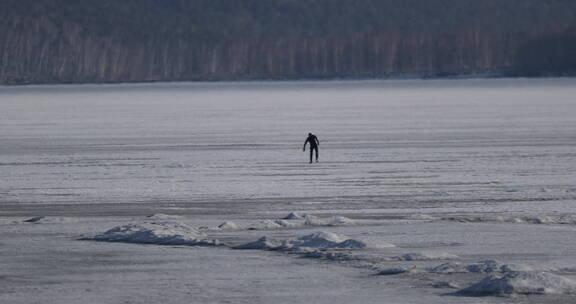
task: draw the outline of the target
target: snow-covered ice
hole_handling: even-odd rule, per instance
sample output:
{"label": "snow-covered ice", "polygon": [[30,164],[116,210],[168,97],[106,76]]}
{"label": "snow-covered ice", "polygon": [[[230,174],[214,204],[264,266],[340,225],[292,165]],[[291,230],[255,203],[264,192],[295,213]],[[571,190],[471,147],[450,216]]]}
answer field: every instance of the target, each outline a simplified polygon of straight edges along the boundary
{"label": "snow-covered ice", "polygon": [[165,214],[161,213],[157,213],[157,214],[148,215],[146,218],[153,220],[175,220],[182,219],[182,216]]}
{"label": "snow-covered ice", "polygon": [[[22,86],[0,88],[0,298],[7,303],[178,303],[382,303],[441,304],[494,303],[562,304],[576,302],[571,283],[576,277],[575,207],[576,197],[576,78],[550,79],[509,79],[293,82],[173,83],[118,85]],[[301,147],[308,131],[318,135],[320,142],[320,163],[308,164]],[[238,246],[257,250],[232,250]],[[222,246],[194,246],[203,243]]]}

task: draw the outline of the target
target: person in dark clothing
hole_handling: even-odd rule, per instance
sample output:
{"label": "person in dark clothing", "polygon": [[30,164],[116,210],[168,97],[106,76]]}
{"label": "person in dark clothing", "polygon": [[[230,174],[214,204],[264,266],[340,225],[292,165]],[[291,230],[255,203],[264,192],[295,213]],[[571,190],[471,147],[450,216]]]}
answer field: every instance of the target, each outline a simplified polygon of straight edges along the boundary
{"label": "person in dark clothing", "polygon": [[310,163],[314,162],[313,161],[313,153],[315,150],[316,154],[316,162],[318,162],[318,157],[319,153],[318,151],[319,141],[317,137],[311,133],[309,133],[307,138],[304,144],[303,150],[304,152],[307,144],[308,143],[310,143]]}

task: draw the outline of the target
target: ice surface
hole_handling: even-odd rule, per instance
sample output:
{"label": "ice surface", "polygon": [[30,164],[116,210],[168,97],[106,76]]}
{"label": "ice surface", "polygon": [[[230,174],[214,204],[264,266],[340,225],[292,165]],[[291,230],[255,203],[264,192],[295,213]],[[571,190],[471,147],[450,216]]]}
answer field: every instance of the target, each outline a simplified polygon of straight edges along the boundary
{"label": "ice surface", "polygon": [[545,272],[512,272],[502,276],[492,275],[473,285],[459,291],[460,294],[475,296],[498,296],[518,294],[555,294],[572,293],[576,292],[576,281],[571,280],[561,276]]}
{"label": "ice surface", "polygon": [[85,238],[89,240],[113,242],[140,243],[147,244],[172,245],[210,246],[216,246],[221,244],[218,240],[206,238],[206,235],[191,227],[180,223],[168,222],[149,222],[151,223],[129,224],[116,227],[90,238]]}
{"label": "ice surface", "polygon": [[[27,304],[40,299],[48,303],[94,303],[113,304],[122,302],[182,304],[194,299],[200,303],[356,303],[477,304],[479,298],[446,296],[448,286],[437,283],[448,281],[465,287],[487,275],[507,276],[514,265],[526,265],[572,278],[576,267],[574,232],[574,202],[576,198],[576,102],[576,78],[554,79],[504,79],[476,80],[201,83],[5,87],[0,89],[0,189],[2,285],[0,296],[5,303]],[[219,239],[229,244],[245,244],[267,235],[252,248],[269,249],[316,232],[318,228],[351,238],[345,248],[299,248],[281,253],[265,250],[229,250],[224,246],[205,247],[141,246],[120,243],[78,242],[79,236],[92,235],[142,219],[211,227],[196,239]],[[576,302],[574,294],[561,293],[515,299],[494,296],[480,300],[484,303],[560,304]],[[124,238],[130,242],[144,235],[143,240],[195,239],[189,229],[154,227],[150,233]],[[427,271],[444,262],[429,259],[389,260],[385,258],[429,252],[459,255],[459,263],[444,264],[444,273]],[[308,131],[317,134],[321,142],[321,163],[309,164],[300,149]],[[387,269],[407,269],[410,275],[373,276]],[[150,214],[179,215],[182,219],[143,219]],[[389,242],[398,246],[375,250],[370,242]],[[237,223],[238,229],[226,230],[217,227],[224,221]],[[246,230],[263,219],[268,219],[259,231]],[[39,215],[47,216],[37,224],[22,221]],[[295,219],[278,219],[293,211],[299,212]],[[52,218],[72,218],[74,222],[48,221]],[[498,259],[496,266],[491,263],[472,263]],[[171,230],[163,235],[153,234],[162,229]],[[351,221],[329,216],[347,216]]]}
{"label": "ice surface", "polygon": [[353,220],[349,218],[342,216],[336,216],[329,219],[327,219],[327,225],[332,226],[340,226],[353,225],[357,224],[356,221]]}
{"label": "ice surface", "polygon": [[[526,203],[520,211],[539,207],[550,213],[555,201],[575,198],[574,143],[576,105],[571,102],[576,82],[571,78],[559,79],[532,79],[325,82],[176,84],[73,86],[26,86],[1,89],[0,108],[2,127],[0,154],[3,205],[19,211],[17,203],[56,204],[101,204],[153,203],[162,210],[196,203],[209,210],[214,210],[203,204],[236,203],[245,209],[262,210],[258,204],[243,204],[250,201],[303,203],[305,207],[345,208],[357,203],[355,211],[394,205],[422,213],[421,206],[426,205],[430,213],[449,206],[454,212],[475,209],[507,208],[515,202],[534,203],[527,209]],[[314,132],[322,142],[321,163],[308,165],[305,154],[298,151],[308,131]],[[102,206],[99,213],[115,214],[117,206]],[[140,209],[146,215],[157,211]],[[544,208],[537,200],[548,202]]]}
{"label": "ice surface", "polygon": [[182,216],[165,214],[159,213],[155,214],[154,214],[147,216],[148,219],[159,220],[168,220],[176,219],[180,219],[184,218]]}

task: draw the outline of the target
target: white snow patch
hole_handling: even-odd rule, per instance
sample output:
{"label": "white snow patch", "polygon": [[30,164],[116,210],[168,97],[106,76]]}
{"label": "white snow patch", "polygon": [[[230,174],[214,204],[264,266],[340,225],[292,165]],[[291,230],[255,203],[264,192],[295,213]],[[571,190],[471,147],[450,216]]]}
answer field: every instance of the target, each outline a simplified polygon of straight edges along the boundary
{"label": "white snow patch", "polygon": [[411,216],[410,215],[410,219],[417,220],[436,220],[437,218],[427,214],[416,214]]}
{"label": "white snow patch", "polygon": [[327,224],[328,223],[324,220],[317,217],[313,215],[306,215],[304,218],[304,225],[309,226],[326,226]]}
{"label": "white snow patch", "polygon": [[503,275],[492,275],[473,285],[459,291],[460,294],[475,296],[503,296],[517,294],[563,294],[576,292],[576,282],[570,279],[561,276],[546,272],[514,272]]}
{"label": "white snow patch", "polygon": [[285,247],[294,248],[302,247],[313,248],[333,248],[342,243],[350,239],[343,235],[330,232],[321,231],[315,233],[297,238],[288,239],[284,244]]}
{"label": "white snow patch", "polygon": [[236,223],[229,221],[227,221],[217,226],[218,229],[224,231],[230,231],[239,230],[241,229]]}
{"label": "white snow patch", "polygon": [[193,228],[181,223],[165,222],[148,222],[150,223],[130,224],[115,227],[103,233],[87,239],[88,240],[115,242],[154,244],[167,245],[181,245],[204,246],[213,246],[220,245],[219,241],[215,239],[207,239],[206,235]]}

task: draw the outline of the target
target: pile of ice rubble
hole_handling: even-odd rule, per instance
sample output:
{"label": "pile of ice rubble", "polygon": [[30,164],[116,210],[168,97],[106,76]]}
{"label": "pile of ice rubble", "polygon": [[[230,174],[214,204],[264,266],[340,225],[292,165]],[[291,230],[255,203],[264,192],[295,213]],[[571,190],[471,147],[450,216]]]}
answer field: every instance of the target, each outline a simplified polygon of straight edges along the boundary
{"label": "pile of ice rubble", "polygon": [[489,295],[503,296],[517,294],[567,294],[576,292],[576,282],[567,278],[547,272],[511,272],[501,275],[492,275],[473,285],[459,291],[460,294],[474,296],[491,296]]}
{"label": "pile of ice rubble", "polygon": [[[463,264],[455,262],[449,262],[437,266],[420,269],[415,267],[407,268],[402,267],[383,269],[378,273],[381,275],[387,275],[424,273],[444,275],[445,274],[487,274],[488,276],[468,287],[460,289],[456,294],[471,296],[508,296],[518,294],[567,294],[576,293],[576,281],[548,272],[535,270],[527,266],[510,264],[503,264],[497,261],[491,260],[486,260],[475,263],[467,264]],[[436,284],[436,287],[449,288],[460,288],[457,283],[447,282],[441,282],[442,284]]]}
{"label": "pile of ice rubble", "polygon": [[150,222],[148,223],[128,224],[116,227],[90,238],[85,238],[82,240],[89,240],[113,242],[138,243],[147,244],[173,245],[208,246],[215,246],[220,245],[220,240],[208,238],[207,235],[189,226],[180,223],[166,222]]}
{"label": "pile of ice rubble", "polygon": [[[165,220],[126,224],[115,227],[101,234],[88,238],[83,240],[152,244],[171,245],[212,246],[221,245],[220,240],[209,238],[206,233],[224,231],[257,230],[266,230],[286,228],[298,228],[314,226],[342,226],[356,224],[353,220],[340,216],[321,218],[311,215],[293,212],[282,219],[272,220],[265,220],[245,226],[240,226],[233,222],[225,222],[216,227],[206,227],[194,228],[173,220],[182,218],[174,215],[158,214],[147,216],[148,220]],[[262,239],[245,246],[262,247],[254,249],[264,249],[266,243],[282,243],[282,248],[291,248],[311,246],[316,248],[320,247],[333,248],[366,248],[370,246],[392,246],[388,244],[369,244],[363,241],[350,239],[327,232],[318,234],[315,239],[282,240],[284,241]],[[270,246],[266,248],[272,250],[274,246]],[[336,242],[339,237],[341,241]]]}
{"label": "pile of ice rubble", "polygon": [[349,238],[343,235],[334,233],[322,231],[296,238],[290,238],[286,240],[279,240],[266,237],[263,237],[256,241],[233,247],[235,249],[256,249],[267,250],[290,251],[301,251],[310,252],[316,249],[354,249],[377,248],[386,248],[395,247],[394,245],[384,242],[376,242]]}
{"label": "pile of ice rubble", "polygon": [[268,230],[292,228],[300,228],[318,226],[325,226],[329,227],[334,226],[347,226],[356,225],[357,222],[349,218],[341,216],[337,216],[322,218],[313,215],[296,212],[292,212],[281,219],[267,219],[244,226],[239,225],[233,222],[225,222],[216,227],[201,227],[200,230],[213,231],[228,231],[251,230]]}
{"label": "pile of ice rubble", "polygon": [[[457,283],[439,282],[434,286],[440,288],[459,288],[456,294],[468,296],[508,296],[518,294],[557,294],[576,293],[576,281],[548,272],[538,271],[526,266],[506,264],[491,260],[468,264],[450,261],[431,267],[418,266],[423,261],[429,262],[443,260],[460,260],[458,256],[440,252],[429,252],[407,253],[395,256],[382,256],[386,248],[392,248],[396,245],[384,242],[351,238],[331,232],[322,231],[298,237],[288,238],[276,238],[264,236],[254,241],[238,245],[224,244],[217,239],[208,237],[207,233],[221,231],[258,230],[300,227],[314,225],[322,226],[339,225],[351,225],[353,221],[343,217],[334,217],[326,219],[293,213],[280,220],[267,220],[260,223],[243,227],[231,222],[226,222],[214,228],[194,228],[175,221],[159,221],[127,224],[113,228],[103,233],[83,240],[169,245],[208,246],[226,246],[233,249],[244,249],[276,251],[293,254],[308,258],[314,258],[346,263],[351,266],[366,267],[377,270],[378,275],[433,275],[437,277],[456,274],[488,275],[479,281],[465,288],[460,288]],[[415,265],[406,266],[407,262]],[[397,263],[405,264],[399,267]]]}

